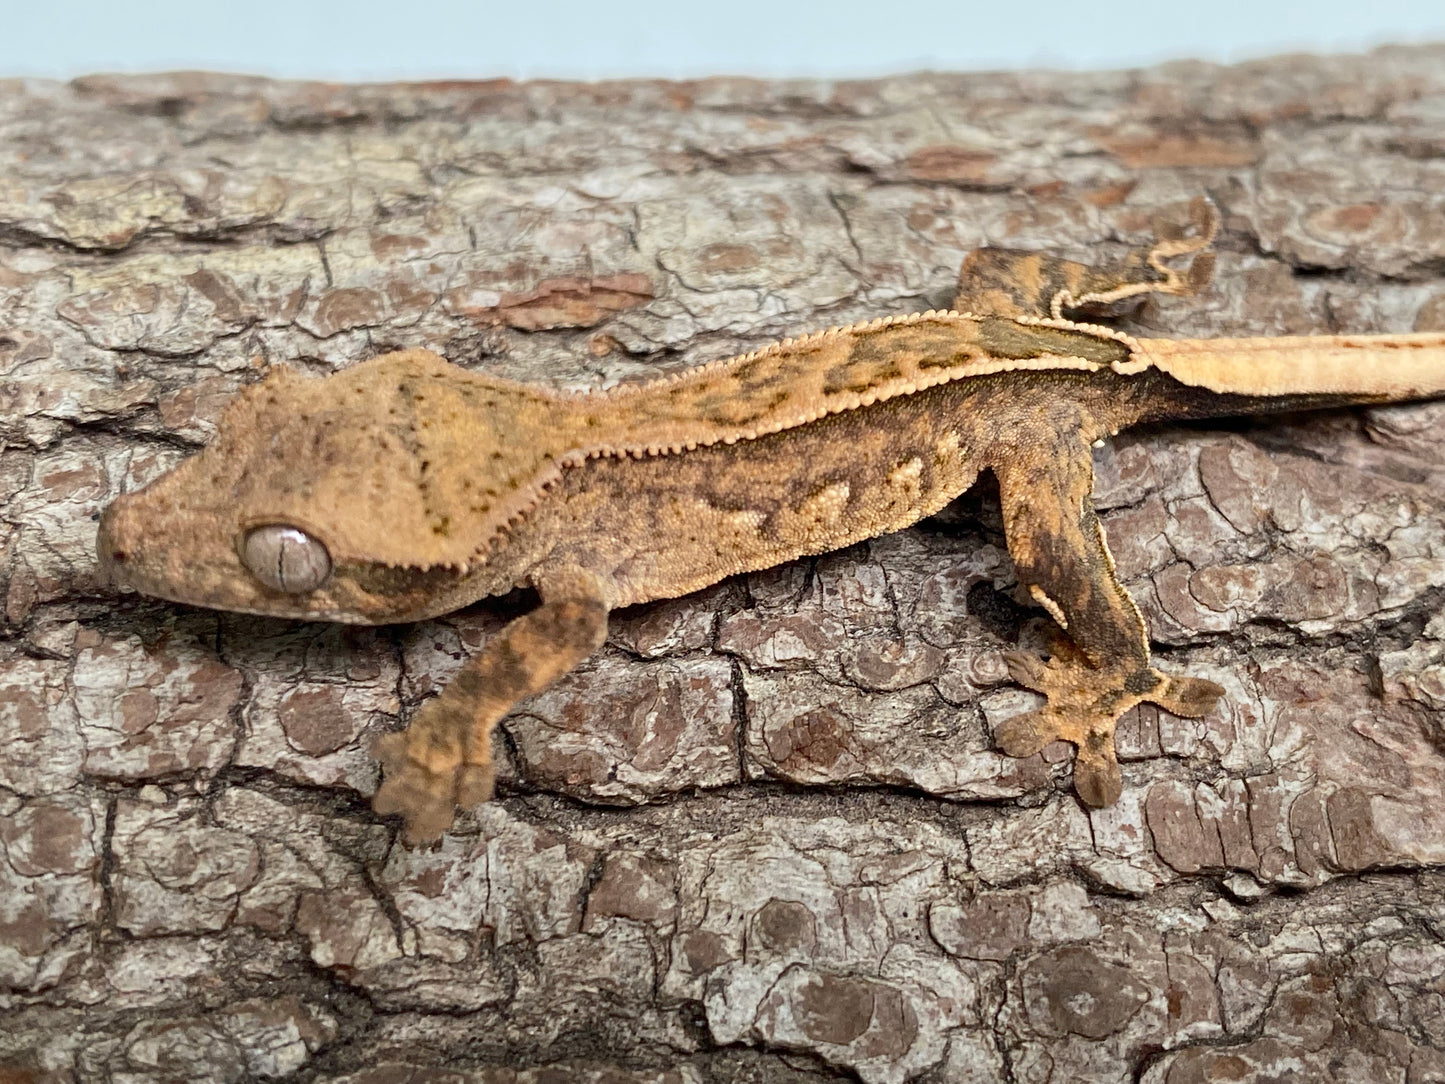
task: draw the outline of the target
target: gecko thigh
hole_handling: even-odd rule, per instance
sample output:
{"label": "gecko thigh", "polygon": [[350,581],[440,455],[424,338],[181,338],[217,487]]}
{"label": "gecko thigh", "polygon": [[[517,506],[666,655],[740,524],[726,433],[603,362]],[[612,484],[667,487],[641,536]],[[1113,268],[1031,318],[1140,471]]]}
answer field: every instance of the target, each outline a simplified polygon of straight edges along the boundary
{"label": "gecko thigh", "polygon": [[1072,433],[1016,450],[996,466],[1007,539],[1021,585],[1054,617],[1092,665],[1147,665],[1149,655],[1147,632],[1138,608],[1117,577],[1113,561],[1091,500],[1093,474],[1090,447]]}

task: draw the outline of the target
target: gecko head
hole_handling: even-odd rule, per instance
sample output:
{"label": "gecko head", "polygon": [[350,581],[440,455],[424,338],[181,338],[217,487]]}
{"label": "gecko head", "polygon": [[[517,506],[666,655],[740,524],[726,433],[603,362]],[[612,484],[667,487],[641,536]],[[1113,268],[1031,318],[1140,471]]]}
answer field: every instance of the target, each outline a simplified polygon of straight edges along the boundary
{"label": "gecko head", "polygon": [[[111,582],[174,601],[242,612],[370,624],[416,620],[470,602],[457,596],[486,563],[487,541],[506,523],[500,503],[495,515],[458,516],[440,469],[441,450],[427,433],[436,419],[426,411],[433,376],[460,372],[431,353],[412,351],[376,359],[322,379],[310,379],[283,368],[241,393],[223,414],[213,443],[139,491],[119,498],[101,516],[97,542],[99,563]],[[473,428],[462,436],[485,457],[489,436]]]}

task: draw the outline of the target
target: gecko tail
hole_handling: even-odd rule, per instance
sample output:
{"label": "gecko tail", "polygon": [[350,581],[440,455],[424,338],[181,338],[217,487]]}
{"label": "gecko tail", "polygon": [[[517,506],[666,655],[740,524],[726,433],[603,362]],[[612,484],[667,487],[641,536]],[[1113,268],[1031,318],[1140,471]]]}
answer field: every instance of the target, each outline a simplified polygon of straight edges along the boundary
{"label": "gecko tail", "polygon": [[1221,339],[1136,339],[1132,363],[1145,362],[1182,383],[1221,394],[1256,396],[1339,396],[1342,400],[1389,402],[1445,396],[1445,331],[1388,335],[1351,335]]}

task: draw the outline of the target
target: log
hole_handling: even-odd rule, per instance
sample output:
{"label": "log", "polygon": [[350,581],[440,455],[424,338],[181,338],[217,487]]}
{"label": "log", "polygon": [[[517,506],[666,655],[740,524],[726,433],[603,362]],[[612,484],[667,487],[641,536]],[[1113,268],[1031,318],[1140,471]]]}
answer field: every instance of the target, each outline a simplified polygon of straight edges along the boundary
{"label": "log", "polygon": [[215,613],[117,593],[96,578],[96,513],[205,442],[227,397],[277,362],[322,374],[392,348],[431,347],[463,365],[574,386],[637,378],[858,319],[947,306],[962,255],[987,243],[1099,260],[1148,241],[1152,220],[1207,192],[1223,212],[1216,284],[1200,299],[1153,299],[1121,326],[1140,335],[1264,335],[1445,329],[1445,46],[1108,73],[926,74],[870,81],[492,82],[348,86],[193,73],[0,85],[0,1080],[538,1084],[558,1079],[627,1084],[957,1081],[1445,1080],[1445,403],[1143,429],[1098,451],[1098,501],[1121,572],[1151,625],[1161,666],[1222,682],[1227,702],[1202,721],[1140,709],[1121,726],[1124,799],[1092,813],[1069,792],[1067,747],[1017,762],[994,752],[989,728],[1031,698],[1008,681],[1000,653],[1041,633],[1041,613],[1017,600],[994,497],[985,487],[916,529],[619,615],[603,652],[503,723],[500,799],[463,818],[436,850],[406,850],[370,807],[373,737],[398,727],[511,613],[504,602],[408,628],[349,629]]}

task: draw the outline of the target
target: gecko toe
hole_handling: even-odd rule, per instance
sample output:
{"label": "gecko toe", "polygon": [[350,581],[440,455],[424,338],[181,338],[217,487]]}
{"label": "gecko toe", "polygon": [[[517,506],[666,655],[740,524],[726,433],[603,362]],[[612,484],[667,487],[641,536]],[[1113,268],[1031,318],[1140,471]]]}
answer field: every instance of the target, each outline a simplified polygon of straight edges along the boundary
{"label": "gecko toe", "polygon": [[384,770],[391,770],[405,760],[407,743],[403,732],[388,732],[375,738],[371,746],[371,754],[380,764]]}
{"label": "gecko toe", "polygon": [[454,801],[457,806],[464,809],[470,809],[491,799],[494,792],[494,770],[490,763],[464,765],[458,773],[455,785]]}
{"label": "gecko toe", "polygon": [[1216,255],[1213,251],[1201,253],[1195,256],[1184,273],[1189,291],[1193,294],[1202,293],[1212,280],[1216,265]]}
{"label": "gecko toe", "polygon": [[402,834],[402,840],[407,846],[414,847],[430,845],[438,842],[452,825],[453,817],[453,810],[449,801],[430,804],[424,808],[414,808],[406,814]]}
{"label": "gecko toe", "polygon": [[452,824],[453,810],[450,791],[437,792],[433,787],[435,781],[429,778],[425,771],[414,765],[408,765],[398,770],[388,769],[388,774],[372,799],[372,808],[380,815],[401,814],[405,820],[401,839],[410,846],[436,842]]}
{"label": "gecko toe", "polygon": [[1037,655],[1020,651],[1007,651],[1002,656],[1011,678],[1014,682],[1030,690],[1041,693],[1046,691],[1044,686],[1046,663]]}
{"label": "gecko toe", "polygon": [[1164,680],[1162,685],[1148,695],[1148,699],[1173,714],[1187,718],[1199,718],[1209,713],[1225,693],[1224,688],[1215,682],[1204,679],[1164,675],[1160,675]]}
{"label": "gecko toe", "polygon": [[373,810],[380,815],[402,814],[404,820],[402,840],[412,846],[434,842],[451,826],[454,814],[453,797],[458,771],[445,743],[435,741],[429,729],[413,727],[406,731],[382,735],[373,744],[373,753],[382,766],[382,781],[371,801]]}
{"label": "gecko toe", "polygon": [[1057,728],[1047,716],[1046,712],[1034,711],[1011,717],[1000,722],[994,729],[994,742],[1001,752],[1010,757],[1022,758],[1034,755],[1057,736]]}
{"label": "gecko toe", "polygon": [[1114,753],[1112,727],[1109,733],[1091,737],[1085,745],[1080,746],[1075,762],[1073,779],[1075,791],[1084,804],[1092,808],[1103,808],[1116,804],[1122,793],[1122,777],[1120,768]]}

